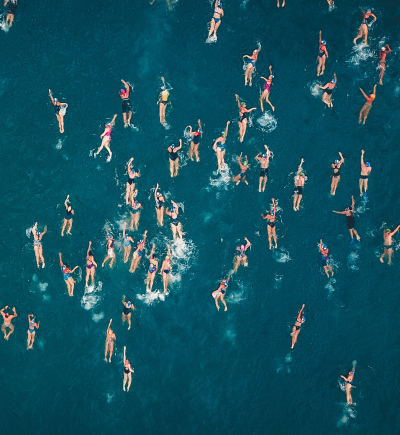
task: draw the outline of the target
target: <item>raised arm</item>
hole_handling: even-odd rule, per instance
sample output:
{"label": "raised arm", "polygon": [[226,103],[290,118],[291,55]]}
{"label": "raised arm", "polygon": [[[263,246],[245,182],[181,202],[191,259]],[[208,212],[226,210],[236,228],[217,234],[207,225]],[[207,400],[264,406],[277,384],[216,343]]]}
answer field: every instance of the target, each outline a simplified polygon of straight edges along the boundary
{"label": "raised arm", "polygon": [[298,175],[301,171],[302,173],[302,164],[304,163],[304,159],[302,158],[299,166],[298,167],[297,173]]}
{"label": "raised arm", "polygon": [[112,322],[112,319],[110,319],[107,329],[107,334],[109,330]]}
{"label": "raised arm", "polygon": [[157,184],[154,192],[154,197],[156,201],[157,199],[157,194],[159,186],[158,182]]}
{"label": "raised arm", "polygon": [[354,209],[355,203],[354,197],[352,195],[351,200],[352,198],[352,204],[351,205],[352,209]]}
{"label": "raised arm", "polygon": [[[51,90],[49,88],[49,96],[51,100],[53,105],[54,105],[54,101]],[[4,6],[7,4],[8,0],[4,3]]]}
{"label": "raised arm", "polygon": [[150,255],[150,258],[155,252],[155,244],[153,244],[152,247]]}
{"label": "raised arm", "polygon": [[270,75],[272,75],[272,65],[269,66]]}
{"label": "raised arm", "polygon": [[89,243],[87,251],[87,258],[89,255],[89,253],[91,249],[92,242],[90,240]]}
{"label": "raised arm", "polygon": [[344,161],[345,160],[341,152],[339,152],[339,155],[341,159],[339,163],[342,164]]}
{"label": "raised arm", "polygon": [[367,99],[368,97],[365,93],[361,88],[359,88],[365,98]]}
{"label": "raised arm", "polygon": [[126,346],[124,346],[124,351],[123,349],[124,354],[123,359],[125,364],[126,356]]}
{"label": "raised arm", "polygon": [[273,206],[274,215],[276,215],[276,204],[274,198],[272,198],[272,202]]}
{"label": "raised arm", "polygon": [[390,45],[386,44],[386,51],[389,53],[392,51],[389,46]]}
{"label": "raised arm", "polygon": [[398,225],[395,230],[394,229],[391,233],[391,235],[393,235],[399,230],[400,226],[400,225]]}
{"label": "raised arm", "polygon": [[59,256],[60,265],[62,268],[63,264],[62,259],[62,255],[60,251]]}
{"label": "raised arm", "polygon": [[370,17],[371,15],[374,19],[373,22],[377,21],[377,17],[372,13],[370,13]]}
{"label": "raised arm", "polygon": [[238,106],[239,109],[241,109],[241,105],[238,94],[235,94],[235,96]]}
{"label": "raised arm", "polygon": [[31,229],[32,234],[35,234],[37,229],[37,221]]}
{"label": "raised arm", "polygon": [[340,211],[342,212],[337,211],[333,211],[334,213],[339,214],[346,214],[346,211]]}
{"label": "raised arm", "polygon": [[143,243],[145,244],[146,241],[147,231],[146,229],[143,236]]}
{"label": "raised arm", "polygon": [[363,150],[361,150],[361,167],[363,167],[365,163],[364,162],[364,155],[365,151]]}
{"label": "raised arm", "polygon": [[201,122],[200,118],[199,120],[198,118],[198,123],[199,129],[202,129]]}
{"label": "raised arm", "polygon": [[65,207],[67,208],[69,200],[69,195],[67,195],[67,197],[64,203]]}
{"label": "raised arm", "polygon": [[377,86],[375,83],[373,90],[373,94],[376,95],[376,90]]}
{"label": "raised arm", "polygon": [[182,147],[182,139],[179,139],[179,147],[176,148],[176,151],[180,150]]}
{"label": "raised arm", "polygon": [[248,241],[247,237],[244,237],[244,238],[246,241],[246,249],[251,246],[251,244],[249,240]]}
{"label": "raised arm", "polygon": [[76,266],[72,269],[71,273],[75,273],[73,272],[80,266]]}
{"label": "raised arm", "polygon": [[163,85],[164,87],[165,85],[165,79],[166,78],[162,77],[161,78]]}
{"label": "raised arm", "polygon": [[117,116],[117,114],[115,114],[112,119],[110,123],[110,125],[112,128],[115,124],[115,120]]}
{"label": "raised arm", "polygon": [[13,306],[13,314],[14,312],[13,316],[14,318],[18,316],[16,310],[15,306],[14,308]]}
{"label": "raised arm", "polygon": [[322,40],[322,31],[319,31],[319,43],[321,46]]}
{"label": "raised arm", "polygon": [[43,236],[47,231],[47,226],[45,226],[43,232],[42,231],[41,236]]}
{"label": "raised arm", "polygon": [[336,85],[337,83],[337,77],[335,72],[334,74],[334,78]]}
{"label": "raised arm", "polygon": [[230,121],[227,121],[226,127],[225,130],[225,136],[226,138],[228,134],[228,130],[230,122]]}
{"label": "raised arm", "polygon": [[300,320],[302,316],[302,313],[305,307],[305,304],[303,304],[301,310],[299,312],[298,316],[298,320]]}
{"label": "raised arm", "polygon": [[124,85],[126,90],[126,98],[128,98],[129,97],[130,87],[128,83],[121,79],[121,81]]}
{"label": "raised arm", "polygon": [[321,252],[322,252],[322,248],[323,242],[321,238],[320,241],[319,245],[318,245]]}

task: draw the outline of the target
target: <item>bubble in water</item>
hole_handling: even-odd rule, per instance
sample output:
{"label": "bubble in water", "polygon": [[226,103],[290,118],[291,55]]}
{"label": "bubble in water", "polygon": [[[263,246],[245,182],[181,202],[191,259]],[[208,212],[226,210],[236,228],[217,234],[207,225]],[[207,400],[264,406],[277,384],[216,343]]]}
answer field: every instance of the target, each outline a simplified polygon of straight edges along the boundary
{"label": "bubble in water", "polygon": [[35,273],[32,278],[33,283],[34,282],[37,282],[38,281],[38,277]]}
{"label": "bubble in water", "polygon": [[93,313],[92,318],[93,321],[97,323],[104,318],[104,312],[101,312],[98,314]]}
{"label": "bubble in water", "polygon": [[48,284],[49,283],[40,283],[38,284],[40,291],[42,291],[43,292],[47,290]]}
{"label": "bubble in water", "polygon": [[273,115],[268,112],[264,112],[262,116],[257,119],[256,121],[262,131],[265,132],[269,133],[276,129],[277,127],[277,121]]}
{"label": "bubble in water", "polygon": [[43,301],[48,302],[51,300],[51,296],[49,295],[42,295],[43,297]]}

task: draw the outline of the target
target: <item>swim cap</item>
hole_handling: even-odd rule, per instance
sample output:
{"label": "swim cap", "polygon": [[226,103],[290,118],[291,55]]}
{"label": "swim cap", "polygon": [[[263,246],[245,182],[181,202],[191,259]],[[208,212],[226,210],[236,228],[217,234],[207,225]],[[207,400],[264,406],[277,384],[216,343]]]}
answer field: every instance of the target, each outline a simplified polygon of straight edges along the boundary
{"label": "swim cap", "polygon": [[300,176],[304,176],[305,175],[304,172],[300,172]]}
{"label": "swim cap", "polygon": [[391,230],[387,228],[388,229],[384,229],[386,230],[384,231],[388,233],[392,231]]}
{"label": "swim cap", "polygon": [[175,144],[171,144],[170,148],[173,149],[175,148]]}
{"label": "swim cap", "polygon": [[113,334],[113,331],[110,329],[109,328],[108,334],[111,335]]}
{"label": "swim cap", "polygon": [[356,372],[353,370],[351,370],[350,373],[353,374]]}
{"label": "swim cap", "polygon": [[267,157],[267,153],[263,153],[262,157],[265,158]]}
{"label": "swim cap", "polygon": [[131,302],[127,302],[127,306],[130,307],[131,306]]}
{"label": "swim cap", "polygon": [[224,281],[224,284],[227,288],[228,284],[228,281]]}
{"label": "swim cap", "polygon": [[302,320],[304,322],[306,320],[304,316],[303,315]]}
{"label": "swim cap", "polygon": [[142,238],[139,242],[139,243],[143,243],[143,239]]}
{"label": "swim cap", "polygon": [[366,162],[366,167],[370,167],[370,163],[368,162]]}
{"label": "swim cap", "polygon": [[157,197],[161,196],[161,193],[159,192],[158,191],[156,195]]}
{"label": "swim cap", "polygon": [[40,231],[36,231],[36,235],[39,236],[40,235]]}
{"label": "swim cap", "polygon": [[382,46],[381,51],[386,51],[386,49],[387,48],[383,47]]}
{"label": "swim cap", "polygon": [[337,164],[341,161],[338,160],[335,160],[334,163]]}
{"label": "swim cap", "polygon": [[139,202],[135,200],[134,204],[137,205],[138,203]]}
{"label": "swim cap", "polygon": [[332,79],[331,83],[334,84],[336,83],[336,80],[334,79]]}
{"label": "swim cap", "polygon": [[370,94],[369,97],[373,99],[377,98],[376,97],[376,95],[374,94]]}
{"label": "swim cap", "polygon": [[242,102],[240,103],[242,107],[246,105],[246,103],[244,102]]}
{"label": "swim cap", "polygon": [[321,44],[326,45],[326,41],[324,39],[323,41],[322,39]]}
{"label": "swim cap", "polygon": [[113,237],[111,233],[109,233],[108,236],[108,238],[112,238]]}
{"label": "swim cap", "polygon": [[247,160],[246,162],[245,160],[243,163],[243,166],[247,166],[248,164]]}
{"label": "swim cap", "polygon": [[171,210],[172,214],[175,210],[175,207],[172,207]]}
{"label": "swim cap", "polygon": [[168,256],[167,254],[166,259],[169,260],[170,258],[169,254]]}
{"label": "swim cap", "polygon": [[66,267],[64,264],[62,267],[62,269],[63,271]]}
{"label": "swim cap", "polygon": [[322,247],[323,250],[326,250],[327,248],[328,247],[324,244]]}
{"label": "swim cap", "polygon": [[202,129],[200,127],[197,131],[199,132],[197,133],[201,133],[202,131]]}
{"label": "swim cap", "polygon": [[57,98],[53,98],[54,102],[58,102]]}
{"label": "swim cap", "polygon": [[242,244],[240,247],[241,250],[244,250],[245,248],[244,244],[243,246]]}
{"label": "swim cap", "polygon": [[274,212],[274,211],[271,211],[270,213],[273,217],[275,213]]}
{"label": "swim cap", "polygon": [[123,89],[122,88],[120,93],[122,94],[125,94],[126,91]]}
{"label": "swim cap", "polygon": [[161,88],[162,91],[166,90],[166,88],[167,87],[163,86]]}
{"label": "swim cap", "polygon": [[269,77],[272,78],[274,78],[274,75],[271,74]]}
{"label": "swim cap", "polygon": [[371,9],[367,9],[366,13],[367,12],[371,12]]}
{"label": "swim cap", "polygon": [[104,125],[110,126],[110,122],[108,122]]}
{"label": "swim cap", "polygon": [[226,138],[224,137],[226,137],[226,133],[224,132],[222,132],[222,137]]}

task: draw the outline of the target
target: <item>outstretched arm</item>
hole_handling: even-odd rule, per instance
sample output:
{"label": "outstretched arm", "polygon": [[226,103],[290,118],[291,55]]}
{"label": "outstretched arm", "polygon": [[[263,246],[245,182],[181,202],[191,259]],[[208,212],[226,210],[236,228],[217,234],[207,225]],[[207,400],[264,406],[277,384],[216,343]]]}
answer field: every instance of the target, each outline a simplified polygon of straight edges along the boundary
{"label": "outstretched arm", "polygon": [[89,253],[91,249],[91,245],[92,243],[90,240],[89,243],[87,252],[87,256],[89,256]]}
{"label": "outstretched arm", "polygon": [[251,246],[251,244],[247,238],[246,237],[244,238],[246,241],[246,249]]}
{"label": "outstretched arm", "polygon": [[225,130],[225,135],[227,138],[228,133],[228,129],[229,127],[230,121],[227,121],[226,127]]}
{"label": "outstretched arm", "polygon": [[59,253],[60,266],[62,267],[63,265],[62,259],[62,255],[63,254]]}
{"label": "outstretched arm", "polygon": [[368,97],[365,93],[361,88],[359,88],[365,98],[367,99]]}
{"label": "outstretched arm", "polygon": [[373,90],[373,94],[376,95],[376,90],[377,86],[375,83]]}
{"label": "outstretched arm", "polygon": [[198,123],[199,129],[202,129],[201,125],[201,121],[202,120],[198,119]]}
{"label": "outstretched arm", "polygon": [[129,96],[130,88],[129,84],[125,81],[121,79],[121,81],[124,85],[126,90],[126,98],[130,97]]}
{"label": "outstretched arm", "polygon": [[179,147],[176,148],[176,150],[180,150],[182,147],[182,139],[179,139],[179,143],[180,143]]}
{"label": "outstretched arm", "polygon": [[47,231],[47,226],[45,226],[43,232],[42,231],[41,236],[43,236]]}
{"label": "outstretched arm", "polygon": [[115,124],[115,120],[117,116],[117,114],[115,114],[112,119],[110,123],[110,125],[112,128]]}
{"label": "outstretched arm", "polygon": [[125,364],[126,356],[126,346],[124,346],[124,357],[123,355],[124,362]]}
{"label": "outstretched arm", "polygon": [[400,226],[400,225],[396,227],[396,229],[391,232],[391,235],[393,235],[399,230]]}
{"label": "outstretched arm", "polygon": [[364,167],[362,166],[366,163],[364,163],[364,158],[363,158],[364,156],[364,152],[366,151],[362,150],[361,151],[361,167]]}
{"label": "outstretched arm", "polygon": [[299,312],[298,316],[298,320],[300,320],[302,316],[302,311],[304,310],[305,306],[305,304],[303,304],[301,310]]}
{"label": "outstretched arm", "polygon": [[65,207],[67,208],[69,200],[69,195],[67,195],[67,197],[64,203]]}
{"label": "outstretched arm", "polygon": [[269,66],[270,75],[272,75],[272,65]]}
{"label": "outstretched arm", "polygon": [[75,266],[72,270],[71,273],[75,273],[74,272],[78,267],[79,266]]}
{"label": "outstretched arm", "polygon": [[153,244],[152,247],[150,255],[150,258],[155,252],[155,244]]}
{"label": "outstretched arm", "polygon": [[344,161],[345,160],[341,152],[339,152],[339,155],[341,159],[339,163],[342,164]]}
{"label": "outstretched arm", "polygon": [[145,230],[143,237],[143,241],[145,244],[146,240],[147,230]]}
{"label": "outstretched arm", "polygon": [[112,321],[112,320],[111,318],[107,328],[107,333],[109,331]]}
{"label": "outstretched arm", "polygon": [[241,107],[241,105],[238,94],[235,94],[236,99],[238,106],[239,110]]}
{"label": "outstretched arm", "polygon": [[[54,101],[51,90],[49,88],[49,95],[51,100],[54,106]],[[4,6],[6,6],[6,5],[8,1],[8,0],[4,3]]]}
{"label": "outstretched arm", "polygon": [[276,206],[274,198],[272,198],[272,202],[273,206],[274,215],[276,215]]}
{"label": "outstretched arm", "polygon": [[351,205],[352,209],[354,209],[355,203],[354,197],[352,195],[351,199],[352,197],[352,204]]}
{"label": "outstretched arm", "polygon": [[323,43],[322,42],[322,31],[319,31],[319,44]]}
{"label": "outstretched arm", "polygon": [[346,211],[342,211],[340,212],[336,211],[332,211],[335,213],[340,214],[346,214]]}
{"label": "outstretched arm", "polygon": [[298,173],[302,172],[302,164],[304,163],[304,159],[302,158],[299,166],[298,167],[297,173],[300,174]]}

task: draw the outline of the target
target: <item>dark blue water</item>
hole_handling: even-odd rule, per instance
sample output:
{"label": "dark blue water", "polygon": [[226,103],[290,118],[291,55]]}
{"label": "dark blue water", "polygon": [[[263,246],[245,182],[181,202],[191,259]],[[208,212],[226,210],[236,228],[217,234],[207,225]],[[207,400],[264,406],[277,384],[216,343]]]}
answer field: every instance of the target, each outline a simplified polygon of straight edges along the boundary
{"label": "dark blue water", "polygon": [[[399,105],[398,26],[399,6],[394,2],[370,4],[378,20],[370,31],[370,48],[352,49],[360,21],[360,2],[337,3],[337,9],[328,13],[327,2],[287,2],[285,9],[276,9],[275,2],[237,1],[224,4],[225,13],[216,44],[205,44],[212,9],[207,1],[178,2],[170,12],[162,0],[151,6],[144,2],[20,2],[12,29],[1,32],[0,74],[2,183],[1,263],[2,291],[0,305],[16,306],[15,333],[1,343],[0,361],[1,403],[4,433],[115,433],[123,431],[151,434],[253,433],[292,434],[394,434],[399,430],[398,326],[398,261],[395,253],[392,267],[380,263],[383,227],[399,225],[398,172]],[[163,301],[161,278],[157,275],[152,298],[145,294],[146,257],[134,275],[128,273],[121,246],[122,223],[130,218],[124,202],[126,162],[133,156],[140,174],[138,200],[144,205],[136,240],[148,229],[149,246],[154,242],[161,260],[172,241],[167,218],[163,228],[157,227],[152,190],[158,182],[166,197],[184,205],[182,220],[186,242],[172,245],[174,265],[169,295]],[[105,226],[109,226],[118,240],[115,268],[98,268],[96,288],[90,293],[84,287],[84,266],[88,241],[92,239],[95,258],[100,265],[105,255]],[[252,243],[248,266],[233,276],[227,295],[228,312],[217,311],[210,293],[232,268],[235,249],[246,235]],[[321,84],[338,75],[332,110],[328,110],[315,92],[318,30],[328,42],[329,58]],[[385,41],[394,50],[387,58],[387,71],[365,126],[358,125],[358,114],[365,101],[358,88],[370,93],[378,78],[376,50]],[[266,75],[271,63],[276,74],[270,98],[277,110],[261,117],[258,102],[260,75]],[[31,242],[25,232],[37,221],[49,229],[43,240],[46,269],[37,271]],[[265,225],[260,216],[270,206],[272,196],[278,200],[278,251],[269,251]],[[188,162],[185,129],[201,118],[204,132],[200,147],[200,163]],[[253,159],[266,142],[273,153],[266,193],[258,193],[258,170]],[[217,161],[210,146],[231,119],[225,159],[231,172],[224,177],[216,173]],[[123,128],[119,91],[121,78],[132,83],[133,122],[137,130]],[[105,150],[96,160],[88,154],[100,145],[103,123],[118,113],[112,141],[113,159],[107,164]],[[251,107],[258,106],[242,145],[238,140],[236,93]],[[292,211],[293,177],[302,156],[307,177],[301,211]],[[351,246],[345,218],[331,212],[349,207],[351,195],[356,196],[356,226],[362,241]],[[70,299],[59,269],[58,254],[72,266],[79,265],[83,272]],[[259,40],[262,45],[252,88],[244,87],[242,55],[251,53]],[[185,142],[178,178],[170,180],[166,148],[181,137]],[[362,147],[372,166],[367,202],[358,195],[359,158]],[[161,75],[172,88],[167,113],[168,130],[159,124],[157,100]],[[229,184],[228,177],[240,172],[234,159],[242,152],[250,158],[249,186]],[[346,160],[335,198],[330,196],[330,164],[341,150]],[[317,245],[321,237],[328,245],[336,268],[334,279],[328,280],[323,272]],[[353,394],[354,406],[347,407],[339,376],[347,373],[355,359],[357,364]],[[47,89],[68,105],[64,135],[60,135]],[[70,193],[75,212],[72,236],[60,238],[66,195]],[[301,304],[306,303],[306,321],[294,350],[290,351],[290,331]],[[110,317],[117,340],[112,364],[103,362],[105,334]],[[33,351],[26,351],[27,314],[34,312],[40,322]],[[135,370],[130,393],[123,393],[123,345]],[[123,294],[136,303],[131,331],[121,324]]]}

